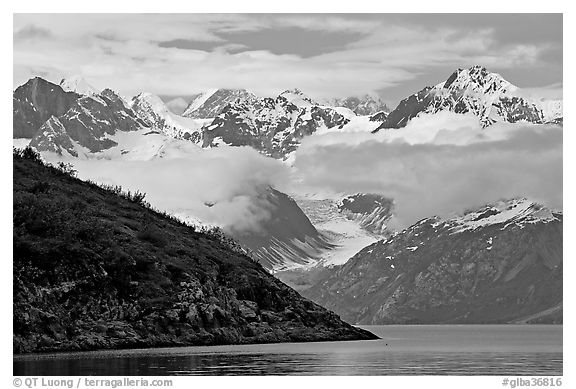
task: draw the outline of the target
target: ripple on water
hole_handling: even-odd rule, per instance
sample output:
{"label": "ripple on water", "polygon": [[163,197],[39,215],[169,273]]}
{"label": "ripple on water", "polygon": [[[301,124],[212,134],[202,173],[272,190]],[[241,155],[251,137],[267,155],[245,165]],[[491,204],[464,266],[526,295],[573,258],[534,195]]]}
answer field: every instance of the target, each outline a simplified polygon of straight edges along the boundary
{"label": "ripple on water", "polygon": [[562,375],[563,369],[562,340],[562,326],[449,326],[378,326],[369,329],[385,338],[378,341],[299,343],[172,348],[137,350],[117,350],[90,352],[41,354],[14,356],[14,375],[33,375],[37,376],[64,375],[417,375]]}

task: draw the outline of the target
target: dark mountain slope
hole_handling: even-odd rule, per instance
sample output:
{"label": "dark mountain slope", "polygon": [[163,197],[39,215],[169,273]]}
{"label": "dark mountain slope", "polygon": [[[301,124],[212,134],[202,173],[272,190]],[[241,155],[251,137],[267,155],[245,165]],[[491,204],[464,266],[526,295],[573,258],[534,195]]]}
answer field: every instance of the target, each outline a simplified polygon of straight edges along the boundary
{"label": "dark mountain slope", "polygon": [[307,300],[272,276],[260,265],[228,244],[217,234],[203,233],[142,205],[142,196],[134,195],[121,197],[113,192],[74,178],[52,167],[42,166],[28,151],[28,158],[16,153],[13,162],[13,247],[13,290],[14,352],[167,346],[183,345],[360,339],[373,339],[374,335],[344,323],[333,313]]}
{"label": "dark mountain slope", "polygon": [[59,86],[49,82],[39,77],[30,80],[16,89],[13,94],[13,138],[30,138],[34,137],[42,125],[52,116],[60,116],[67,112],[68,110],[81,95],[71,92],[66,92]]}
{"label": "dark mountain slope", "polygon": [[102,93],[82,97],[75,102],[66,113],[58,118],[52,118],[43,125],[31,141],[30,145],[40,152],[51,151],[61,155],[64,150],[74,156],[79,156],[74,147],[73,141],[92,152],[98,152],[117,145],[117,143],[108,137],[120,131],[129,132],[148,127],[136,114],[131,108],[126,105],[122,98],[110,89],[105,89]]}
{"label": "dark mountain slope", "polygon": [[252,251],[251,256],[259,261],[262,265],[268,269],[280,270],[291,267],[297,264],[304,264],[317,260],[320,254],[326,250],[333,247],[316,229],[295,201],[289,196],[272,188],[268,188],[261,196],[261,206],[270,213],[270,217],[261,223],[258,231],[231,233],[242,245]]}
{"label": "dark mountain slope", "polygon": [[483,324],[488,323],[562,323],[562,213],[548,209],[524,199],[517,199],[489,206],[468,213],[464,216],[446,220],[435,218],[425,219],[386,240],[379,241],[363,249],[344,265],[335,269],[316,285],[302,294],[338,313],[347,321],[364,324],[449,323]]}

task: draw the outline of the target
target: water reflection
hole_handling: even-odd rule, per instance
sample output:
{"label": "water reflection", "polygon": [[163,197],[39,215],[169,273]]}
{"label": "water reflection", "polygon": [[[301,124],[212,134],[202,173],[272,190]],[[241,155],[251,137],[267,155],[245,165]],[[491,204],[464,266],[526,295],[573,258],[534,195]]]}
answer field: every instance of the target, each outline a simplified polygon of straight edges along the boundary
{"label": "water reflection", "polygon": [[108,351],[20,356],[14,358],[14,375],[48,375],[561,375],[563,362],[562,353],[562,326],[522,327],[514,330],[510,326],[478,328],[467,326],[422,326],[406,328],[399,326],[370,329],[383,335],[383,340],[374,341],[222,346]]}
{"label": "water reflection", "polygon": [[562,375],[562,353],[517,354],[495,353],[447,353],[435,354],[393,353],[386,355],[366,355],[353,359],[343,358],[333,355],[306,354],[243,354],[181,355],[174,357],[149,355],[129,358],[125,357],[65,359],[57,358],[45,360],[14,361],[14,374],[38,376],[47,375],[236,375],[386,375]]}

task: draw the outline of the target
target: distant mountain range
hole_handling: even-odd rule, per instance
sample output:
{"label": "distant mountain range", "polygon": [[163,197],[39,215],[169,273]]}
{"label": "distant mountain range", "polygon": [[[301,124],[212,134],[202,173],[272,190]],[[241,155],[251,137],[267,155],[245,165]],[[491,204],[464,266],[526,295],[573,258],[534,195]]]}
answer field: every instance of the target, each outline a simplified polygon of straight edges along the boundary
{"label": "distant mountain range", "polygon": [[344,107],[349,109],[359,116],[372,116],[379,113],[389,114],[390,110],[386,103],[381,98],[377,96],[366,95],[362,97],[350,96],[352,97],[342,98],[330,99],[325,102],[325,106]]}
{"label": "distant mountain range", "polygon": [[102,151],[118,145],[118,141],[112,137],[120,132],[131,132],[145,129],[177,139],[187,140],[204,147],[216,147],[222,143],[233,146],[250,146],[267,155],[282,159],[297,148],[301,139],[321,129],[340,128],[355,114],[344,108],[325,107],[314,102],[299,91],[287,91],[275,98],[258,98],[249,92],[223,89],[199,96],[190,104],[182,116],[174,114],[158,96],[148,93],[140,93],[128,101],[109,89],[98,92],[86,82],[78,78],[62,81],[60,86],[39,78],[34,78],[14,91],[14,138],[30,138],[33,146],[42,152],[66,153],[73,156],[85,155]]}
{"label": "distant mountain range", "polygon": [[[204,138],[200,127],[211,120],[186,118],[171,113],[159,97],[149,93],[140,93],[127,102],[109,89],[99,93],[85,82],[77,79],[61,82],[69,91],[64,91],[62,87],[40,79],[33,79],[18,89],[15,95],[15,108],[20,109],[22,101],[33,115],[29,122],[39,124],[44,118],[48,117],[30,141],[30,145],[42,152],[50,152],[71,157],[137,160],[172,157],[171,153],[186,152],[182,144],[171,145],[176,140],[186,141],[190,148],[198,148]],[[271,217],[260,230],[231,234],[268,269],[279,269],[315,262],[320,253],[331,247],[330,243],[318,232],[295,202],[288,196],[271,188],[259,194]],[[300,109],[283,99],[284,103],[296,111]],[[54,96],[50,99],[42,100],[38,95]],[[19,123],[15,122],[15,134],[19,135],[21,131],[16,127]],[[27,131],[30,125],[22,126]],[[77,93],[80,89],[87,94]]]}
{"label": "distant mountain range", "polygon": [[343,265],[330,270],[312,288],[300,292],[314,301],[336,312],[349,322],[363,324],[500,323],[562,323],[562,226],[563,216],[561,211],[554,211],[526,199],[514,199],[486,206],[469,212],[462,216],[446,219],[436,217],[424,219],[404,230],[363,249]]}
{"label": "distant mountain range", "polygon": [[316,132],[320,129],[342,128],[350,120],[335,108],[321,106],[306,96],[298,90],[284,92],[275,98],[269,98],[255,99],[251,97],[244,99],[238,99],[234,102],[226,105],[224,109],[210,124],[205,127],[203,147],[214,147],[222,143],[233,146],[250,146],[266,155],[276,158],[284,158],[298,147],[301,139]]}
{"label": "distant mountain range", "polygon": [[389,113],[384,121],[376,130],[404,127],[411,119],[423,113],[434,113],[446,110],[457,113],[472,113],[478,116],[483,126],[486,127],[498,122],[507,122],[512,123],[522,121],[539,124],[548,123],[562,123],[563,115],[562,106],[562,100],[548,100],[531,96],[521,89],[507,81],[498,74],[489,72],[486,68],[479,66],[474,66],[468,69],[458,69],[445,81],[431,87],[427,87],[401,101],[397,107]]}
{"label": "distant mountain range", "polygon": [[[243,89],[213,89],[200,94],[193,98],[184,111],[182,116],[194,118],[213,118],[221,114],[226,106],[239,100],[248,103],[256,103],[258,97],[254,94]],[[387,113],[391,111],[379,96],[365,95],[361,97],[353,96],[342,98],[336,98],[323,100],[319,102],[314,102],[311,98],[305,97],[301,90],[296,89],[292,91],[297,95],[302,95],[304,99],[315,105],[321,105],[331,107],[343,107],[349,109],[359,116],[370,116],[382,112]]]}
{"label": "distant mountain range", "polygon": [[[80,158],[133,159],[167,158],[205,148],[228,146],[249,146],[270,157],[287,160],[295,152],[305,137],[319,133],[348,131],[351,126],[360,127],[366,132],[403,127],[415,116],[446,111],[476,114],[485,127],[497,122],[562,123],[562,101],[534,97],[483,67],[476,66],[469,69],[458,69],[446,81],[423,90],[403,100],[391,113],[382,101],[373,97],[336,99],[331,102],[317,102],[296,89],[286,91],[275,97],[261,98],[245,90],[218,89],[194,97],[181,116],[173,113],[159,97],[149,93],[141,93],[127,100],[108,88],[100,92],[79,77],[62,80],[58,86],[38,77],[31,79],[13,92],[13,137],[25,140],[40,152]],[[262,194],[273,206],[271,220],[264,233],[236,237],[268,268],[275,269],[313,263],[319,252],[328,248],[331,243],[317,231],[299,207],[288,196],[273,190]],[[357,223],[365,230],[378,236],[388,236],[386,226],[392,211],[392,201],[375,194],[357,194],[342,199],[336,211]]]}
{"label": "distant mountain range", "polygon": [[59,153],[66,151],[72,155],[97,152],[117,145],[117,141],[109,137],[120,131],[133,131],[147,129],[178,139],[185,139],[202,147],[235,146],[249,146],[268,156],[286,160],[298,147],[302,139],[316,133],[330,131],[346,131],[347,126],[357,122],[357,115],[366,115],[373,127],[363,124],[370,131],[377,132],[383,129],[404,127],[411,119],[421,114],[431,114],[443,111],[476,114],[484,127],[498,122],[563,123],[562,100],[549,100],[533,96],[479,65],[467,69],[458,69],[445,81],[433,87],[427,87],[403,100],[391,113],[381,99],[370,96],[335,99],[322,104],[311,99],[299,90],[288,90],[273,98],[260,98],[247,90],[219,89],[196,95],[181,116],[173,113],[159,97],[149,93],[142,93],[127,101],[109,89],[99,92],[78,76],[63,80],[58,86],[37,77],[14,90],[14,138],[35,138],[31,143],[41,152],[49,151]]}

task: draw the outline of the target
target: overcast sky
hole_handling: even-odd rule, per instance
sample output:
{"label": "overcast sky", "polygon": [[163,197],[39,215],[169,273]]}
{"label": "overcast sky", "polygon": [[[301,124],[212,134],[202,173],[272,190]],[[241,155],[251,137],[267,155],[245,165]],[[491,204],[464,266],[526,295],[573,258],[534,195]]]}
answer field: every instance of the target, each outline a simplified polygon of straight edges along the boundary
{"label": "overcast sky", "polygon": [[14,19],[14,88],[34,76],[41,76],[55,82],[68,75],[82,75],[98,89],[109,87],[127,96],[146,91],[162,95],[190,95],[206,89],[222,87],[248,89],[260,95],[274,95],[286,89],[297,87],[315,98],[345,96],[376,92],[393,105],[402,98],[422,88],[445,80],[456,68],[483,65],[520,87],[541,88],[558,94],[562,86],[562,14],[272,14],[15,14]]}

